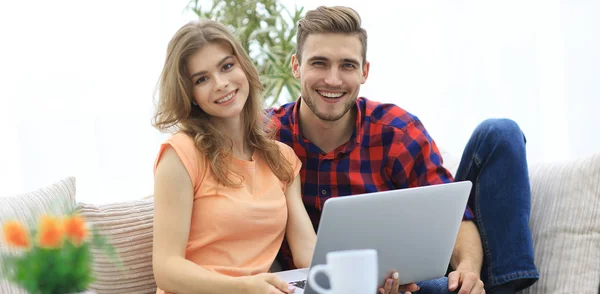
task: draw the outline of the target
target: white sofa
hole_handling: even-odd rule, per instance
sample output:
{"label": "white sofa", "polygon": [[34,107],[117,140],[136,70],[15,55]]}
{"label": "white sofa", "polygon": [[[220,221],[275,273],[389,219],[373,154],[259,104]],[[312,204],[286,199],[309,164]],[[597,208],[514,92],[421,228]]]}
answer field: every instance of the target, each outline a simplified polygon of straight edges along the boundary
{"label": "white sofa", "polygon": [[[541,293],[577,293],[600,294],[600,152],[591,156],[569,161],[530,165],[529,170],[532,199],[530,226],[534,243],[535,261],[540,273],[540,279],[531,287],[520,292],[526,294]],[[443,152],[444,164],[450,171],[455,172],[458,167],[459,159]]]}
{"label": "white sofa", "polygon": [[[532,208],[530,224],[535,245],[535,260],[541,275],[540,281],[522,293],[600,293],[600,153],[589,157],[570,161],[530,166],[532,198]],[[94,253],[95,260],[94,267],[97,279],[90,288],[97,293],[155,293],[156,286],[153,279],[151,259],[153,207],[152,198],[123,202],[100,206],[75,202],[75,178],[67,178],[47,187],[25,194],[0,197],[0,222],[13,218],[25,220],[35,220],[40,214],[50,212],[61,213],[76,208],[104,234],[108,236],[123,260],[123,268],[118,269],[99,253]],[[0,281],[0,293],[23,293],[6,281]],[[444,155],[446,166],[451,170],[455,170],[457,162],[450,155]],[[0,242],[0,251],[8,250]]]}

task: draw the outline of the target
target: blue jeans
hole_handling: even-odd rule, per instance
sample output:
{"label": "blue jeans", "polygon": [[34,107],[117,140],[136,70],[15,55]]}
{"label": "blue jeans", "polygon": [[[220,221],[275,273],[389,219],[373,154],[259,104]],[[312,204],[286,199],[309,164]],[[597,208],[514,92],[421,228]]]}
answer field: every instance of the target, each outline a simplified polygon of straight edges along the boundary
{"label": "blue jeans", "polygon": [[[457,181],[469,180],[474,184],[467,204],[472,208],[482,241],[484,256],[481,277],[486,289],[511,282],[519,286],[517,290],[530,286],[540,277],[534,263],[533,245],[529,224],[531,199],[525,145],[525,138],[519,127],[514,121],[506,119],[491,119],[483,122],[477,127],[466,146],[455,179]],[[441,279],[417,283],[422,289],[417,293],[449,293],[447,285],[448,281],[445,277]]]}

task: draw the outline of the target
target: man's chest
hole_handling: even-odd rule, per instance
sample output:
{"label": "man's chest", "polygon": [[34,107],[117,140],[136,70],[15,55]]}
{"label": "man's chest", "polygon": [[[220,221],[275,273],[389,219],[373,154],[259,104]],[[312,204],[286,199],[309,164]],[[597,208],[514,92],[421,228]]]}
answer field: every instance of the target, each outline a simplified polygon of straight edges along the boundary
{"label": "man's chest", "polygon": [[300,172],[302,181],[302,192],[304,197],[318,197],[324,200],[333,197],[360,194],[386,190],[395,189],[390,172],[388,159],[383,156],[377,158],[373,158],[367,154],[353,153],[344,153],[342,154],[334,154],[334,156],[317,154],[308,154],[299,158],[303,164]]}

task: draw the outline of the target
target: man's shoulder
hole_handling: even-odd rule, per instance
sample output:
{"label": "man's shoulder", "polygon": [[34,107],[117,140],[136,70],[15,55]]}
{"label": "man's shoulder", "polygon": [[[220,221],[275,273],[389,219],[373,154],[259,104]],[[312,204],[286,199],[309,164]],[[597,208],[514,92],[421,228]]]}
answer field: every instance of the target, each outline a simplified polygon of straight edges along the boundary
{"label": "man's shoulder", "polygon": [[267,116],[271,118],[272,119],[276,119],[274,118],[280,119],[285,117],[289,117],[292,115],[296,102],[289,102],[277,107],[273,107],[266,109]]}
{"label": "man's shoulder", "polygon": [[360,104],[362,109],[360,110],[364,112],[364,119],[372,123],[393,128],[400,131],[404,131],[419,121],[418,117],[409,112],[397,105],[390,103],[384,103],[367,99],[368,98],[361,97],[359,101],[359,106]]}
{"label": "man's shoulder", "polygon": [[277,107],[272,107],[265,110],[267,118],[269,128],[278,129],[280,130],[285,129],[291,129],[293,124],[293,113],[296,103],[297,102],[290,102]]}

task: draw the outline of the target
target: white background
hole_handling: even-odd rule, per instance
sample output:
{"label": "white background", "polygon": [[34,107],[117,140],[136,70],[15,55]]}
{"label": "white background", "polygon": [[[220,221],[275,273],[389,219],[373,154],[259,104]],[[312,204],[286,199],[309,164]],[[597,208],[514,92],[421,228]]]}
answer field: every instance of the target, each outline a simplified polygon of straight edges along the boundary
{"label": "white background", "polygon": [[[342,4],[355,8],[361,15],[369,36],[368,58],[371,63],[370,77],[360,94],[374,100],[398,104],[421,118],[440,147],[458,157],[475,126],[488,117],[507,117],[518,121],[527,137],[529,163],[574,159],[600,151],[599,118],[600,78],[600,2],[595,0],[425,1],[282,1],[288,5],[301,4],[308,10],[320,5]],[[4,1],[0,2],[0,196],[26,192],[46,185],[66,176],[76,176],[78,201],[98,204],[140,198],[152,193],[152,167],[159,145],[167,137],[151,127],[154,91],[164,58],[167,43],[175,31],[195,15],[184,11],[187,0],[157,0],[141,1],[119,0],[91,1],[59,0]]]}

